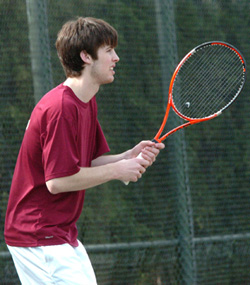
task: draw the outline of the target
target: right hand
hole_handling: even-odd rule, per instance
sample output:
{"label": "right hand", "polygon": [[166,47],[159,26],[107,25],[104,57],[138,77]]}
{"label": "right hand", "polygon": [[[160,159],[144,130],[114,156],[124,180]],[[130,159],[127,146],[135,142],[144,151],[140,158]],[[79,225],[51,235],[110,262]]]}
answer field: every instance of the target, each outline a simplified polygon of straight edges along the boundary
{"label": "right hand", "polygon": [[117,165],[116,172],[117,170],[118,180],[125,182],[136,182],[141,178],[143,173],[145,173],[146,169],[148,166],[149,162],[146,160],[142,158],[132,158],[130,159],[124,159],[116,163]]}

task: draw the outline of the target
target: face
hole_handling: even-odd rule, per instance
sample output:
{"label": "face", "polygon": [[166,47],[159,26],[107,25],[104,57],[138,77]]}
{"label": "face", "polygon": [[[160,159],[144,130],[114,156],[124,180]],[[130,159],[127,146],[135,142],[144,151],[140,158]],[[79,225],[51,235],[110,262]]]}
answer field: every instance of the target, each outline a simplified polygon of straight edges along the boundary
{"label": "face", "polygon": [[119,60],[119,58],[114,49],[114,48],[105,45],[99,48],[97,53],[98,59],[93,61],[92,64],[91,72],[92,78],[94,78],[99,85],[106,84],[113,82],[115,73],[114,69],[115,69],[116,64]]}

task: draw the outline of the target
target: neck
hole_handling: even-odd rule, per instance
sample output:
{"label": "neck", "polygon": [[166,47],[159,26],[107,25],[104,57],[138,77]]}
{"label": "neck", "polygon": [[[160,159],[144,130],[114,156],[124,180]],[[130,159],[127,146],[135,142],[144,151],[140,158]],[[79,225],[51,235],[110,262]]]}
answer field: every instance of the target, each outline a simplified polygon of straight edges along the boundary
{"label": "neck", "polygon": [[64,83],[63,85],[70,87],[78,98],[85,103],[87,103],[95,96],[99,89],[99,86],[96,85],[91,83],[91,81],[88,81],[81,76],[79,77],[68,77]]}

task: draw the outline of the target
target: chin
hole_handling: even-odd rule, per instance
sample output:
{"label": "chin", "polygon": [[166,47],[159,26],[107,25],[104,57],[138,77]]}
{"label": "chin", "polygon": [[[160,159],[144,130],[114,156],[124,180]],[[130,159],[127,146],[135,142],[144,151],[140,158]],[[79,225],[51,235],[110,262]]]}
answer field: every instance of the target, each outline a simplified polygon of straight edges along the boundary
{"label": "chin", "polygon": [[104,85],[105,84],[109,84],[113,82],[114,81],[114,77],[110,78],[105,81],[104,80],[102,84]]}

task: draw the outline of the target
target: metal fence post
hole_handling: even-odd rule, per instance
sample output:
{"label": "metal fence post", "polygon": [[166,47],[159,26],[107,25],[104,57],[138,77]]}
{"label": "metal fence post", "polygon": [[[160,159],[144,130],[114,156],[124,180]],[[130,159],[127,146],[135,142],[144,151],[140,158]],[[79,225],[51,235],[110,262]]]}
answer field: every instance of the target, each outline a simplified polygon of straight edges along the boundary
{"label": "metal fence post", "polygon": [[[186,149],[184,132],[178,132],[175,136],[170,138],[168,142],[169,146],[175,154],[174,161],[171,161],[174,171],[176,186],[176,213],[178,249],[177,257],[178,261],[177,268],[181,284],[193,285],[196,284],[196,273],[195,257],[194,238],[193,221],[191,199],[191,195],[189,187],[188,170],[188,166],[186,156]],[[161,63],[161,68],[163,77],[162,82],[163,97],[164,106],[168,105],[167,104],[169,84],[172,76],[172,72],[177,64],[177,45],[175,21],[174,8],[174,0],[164,0],[166,1],[155,0],[156,18],[159,48]],[[170,116],[168,122],[171,124],[178,124],[178,118]]]}
{"label": "metal fence post", "polygon": [[29,30],[30,53],[31,59],[33,80],[34,94],[35,103],[37,103],[45,93],[51,89],[53,85],[53,81],[52,77],[51,66],[50,50],[48,30],[47,19],[47,5],[46,0],[26,0],[26,6],[28,22]]}

